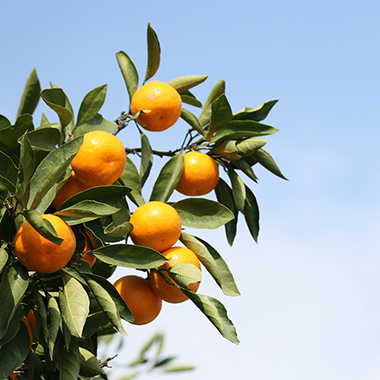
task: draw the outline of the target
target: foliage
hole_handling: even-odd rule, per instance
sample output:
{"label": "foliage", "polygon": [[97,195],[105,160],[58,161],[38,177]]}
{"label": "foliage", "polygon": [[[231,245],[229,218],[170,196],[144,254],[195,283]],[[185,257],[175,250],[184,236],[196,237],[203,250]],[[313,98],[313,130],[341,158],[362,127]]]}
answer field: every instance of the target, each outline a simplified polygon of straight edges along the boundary
{"label": "foliage", "polygon": [[[18,368],[26,379],[85,379],[100,375],[106,379],[101,362],[97,358],[98,337],[125,331],[122,320],[130,322],[133,318],[127,306],[109,280],[116,266],[148,270],[162,265],[166,260],[160,253],[148,248],[131,244],[128,238],[133,227],[129,222],[132,209],[145,203],[142,191],[150,174],[155,156],[167,158],[153,185],[149,200],[169,201],[179,180],[183,163],[182,154],[192,149],[201,151],[213,157],[225,173],[215,189],[216,199],[185,197],[175,202],[170,202],[180,215],[183,227],[209,229],[224,227],[228,244],[233,245],[237,232],[237,218],[242,216],[255,242],[259,233],[259,207],[250,184],[258,181],[253,168],[259,164],[280,178],[285,178],[272,157],[263,147],[267,143],[263,137],[278,132],[276,128],[262,123],[277,101],[269,101],[255,108],[246,107],[236,113],[232,111],[225,92],[225,83],[222,79],[213,86],[204,104],[190,90],[207,79],[206,75],[187,75],[168,81],[180,93],[183,104],[199,108],[199,117],[184,107],[180,116],[190,126],[180,147],[167,152],[153,150],[148,138],[136,121],[138,115],[122,112],[115,122],[108,121],[99,113],[106,97],[107,85],[102,85],[89,92],[80,104],[76,117],[72,106],[64,90],[55,86],[42,90],[35,69],[28,78],[14,124],[6,116],[0,115],[0,277],[0,379],[7,377]],[[127,162],[123,175],[112,185],[95,187],[74,195],[55,210],[51,204],[57,192],[70,175],[69,165],[83,143],[83,133],[93,130],[104,130],[117,135],[124,132],[129,124],[137,126],[141,139],[141,146],[137,148],[126,148]],[[28,220],[38,232],[55,243],[61,243],[55,231],[48,227],[40,216],[44,213],[54,213],[62,218],[72,227],[77,239],[77,249],[69,264],[58,272],[46,275],[29,271],[15,259],[13,243],[16,231],[24,220]],[[196,253],[206,270],[214,279],[224,294],[230,296],[240,295],[233,276],[221,255],[207,242],[184,231],[181,236],[181,242]],[[224,337],[235,344],[239,343],[236,330],[222,303],[213,297],[189,292],[181,288]],[[139,74],[130,57],[121,50],[116,56],[130,100],[139,85]],[[155,32],[149,24],[147,29],[148,57],[144,83],[153,77],[159,68],[161,49]],[[29,349],[29,336],[20,320],[30,309],[34,310],[38,327],[34,329],[34,343]],[[85,241],[84,232],[97,243],[92,252],[98,259],[92,268],[81,258]],[[39,122],[32,116],[40,99],[57,114],[58,122],[52,124],[43,113]],[[185,265],[175,271],[176,281],[182,277],[188,282],[193,272]],[[128,155],[138,155],[140,162],[139,169]]]}

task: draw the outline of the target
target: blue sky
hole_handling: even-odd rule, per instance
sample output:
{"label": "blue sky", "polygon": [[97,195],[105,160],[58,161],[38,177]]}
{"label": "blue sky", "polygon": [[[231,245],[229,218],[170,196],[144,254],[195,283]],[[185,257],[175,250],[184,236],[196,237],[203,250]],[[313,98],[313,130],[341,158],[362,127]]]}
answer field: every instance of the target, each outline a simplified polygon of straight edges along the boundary
{"label": "blue sky", "polygon": [[[265,122],[280,129],[279,133],[268,138],[267,147],[290,181],[283,181],[264,171],[258,171],[259,184],[252,186],[261,208],[261,232],[258,245],[252,242],[244,225],[240,224],[236,243],[230,248],[223,236],[223,231],[196,231],[223,254],[234,274],[242,295],[236,298],[224,297],[206,275],[199,292],[219,298],[226,306],[237,328],[241,344],[236,346],[224,340],[190,302],[179,305],[165,305],[160,317],[151,325],[144,327],[127,326],[130,336],[118,360],[122,363],[132,359],[141,343],[157,330],[167,331],[167,353],[178,354],[181,361],[196,364],[197,373],[169,377],[174,380],[200,378],[278,380],[336,380],[372,380],[380,378],[379,277],[379,195],[380,177],[378,167],[380,76],[379,71],[380,5],[379,1],[278,1],[192,2],[170,1],[161,2],[81,1],[12,3],[0,4],[0,113],[14,120],[24,83],[35,66],[43,88],[49,87],[49,81],[64,88],[76,110],[87,91],[108,82],[108,95],[101,114],[112,121],[127,107],[128,97],[114,54],[121,49],[130,55],[143,77],[146,59],[146,27],[150,22],[161,42],[162,62],[155,79],[165,81],[186,74],[208,74],[208,80],[193,92],[203,101],[214,84],[221,79],[226,80],[226,93],[234,112],[246,106],[253,107],[272,99],[280,99]],[[187,126],[179,122],[173,130],[149,136],[154,147],[172,149],[172,140],[180,139]],[[120,136],[127,147],[136,144],[136,137],[125,133]],[[37,119],[44,108],[41,103],[36,112]]]}

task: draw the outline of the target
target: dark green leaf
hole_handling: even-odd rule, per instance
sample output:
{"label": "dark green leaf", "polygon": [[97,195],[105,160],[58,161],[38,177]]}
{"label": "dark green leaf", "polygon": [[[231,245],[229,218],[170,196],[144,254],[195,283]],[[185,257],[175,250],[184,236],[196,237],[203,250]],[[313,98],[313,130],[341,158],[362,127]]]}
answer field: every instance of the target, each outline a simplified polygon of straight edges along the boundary
{"label": "dark green leaf", "polygon": [[4,115],[0,115],[0,130],[3,129],[4,129],[10,126],[11,124],[11,123],[8,118],[7,119]]}
{"label": "dark green leaf", "polygon": [[234,201],[232,191],[226,182],[221,178],[220,178],[218,183],[215,189],[216,196],[218,201],[223,204],[231,210],[236,217],[225,225],[225,229],[227,240],[231,247],[235,238],[237,230],[238,210]]}
{"label": "dark green leaf", "polygon": [[137,89],[138,85],[138,79],[139,81],[138,73],[134,64],[128,55],[124,51],[120,51],[116,53],[117,61],[125,82],[129,96],[130,100]]}
{"label": "dark green leaf", "polygon": [[0,149],[6,153],[18,148],[18,140],[26,131],[30,131],[34,129],[33,120],[32,116],[28,114],[23,114],[18,117],[14,125],[9,125],[6,127],[0,129]]}
{"label": "dark green leaf", "polygon": [[53,360],[55,346],[62,319],[61,315],[61,311],[58,304],[56,298],[49,296],[48,299],[48,311],[47,315],[48,319],[48,337],[47,342],[49,355],[51,360]]}
{"label": "dark green leaf", "polygon": [[187,287],[191,284],[202,281],[202,275],[201,270],[196,267],[195,265],[186,263],[176,264],[162,271],[167,271],[170,276],[179,286],[183,287]]}
{"label": "dark green leaf", "polygon": [[244,173],[251,179],[256,182],[258,181],[258,179],[253,171],[252,167],[251,166],[247,161],[246,158],[241,158],[230,163],[236,168],[239,169]]}
{"label": "dark green leaf", "polygon": [[5,243],[0,246],[0,273],[2,272],[8,260],[9,256],[5,248],[6,248],[7,244]]}
{"label": "dark green leaf", "polygon": [[104,372],[100,366],[100,364],[98,360],[95,355],[91,352],[82,347],[79,347],[80,361],[80,375],[83,376],[88,377],[92,377],[98,375],[105,373]]}
{"label": "dark green leaf", "polygon": [[19,262],[15,262],[6,267],[2,275],[2,279],[0,283],[0,338],[4,336],[11,321],[26,291],[29,284],[29,281],[27,269],[21,264]]}
{"label": "dark green leaf", "polygon": [[253,238],[257,242],[259,231],[259,210],[257,202],[255,197],[251,190],[246,186],[246,198],[244,210],[244,216],[249,230]]}
{"label": "dark green leaf", "polygon": [[10,375],[26,358],[29,352],[30,344],[30,339],[28,331],[24,322],[20,321],[20,328],[18,332],[14,338],[8,343],[1,347],[0,354],[0,378],[3,379]]}
{"label": "dark green leaf", "polygon": [[40,97],[40,93],[41,89],[39,80],[37,74],[35,67],[29,76],[25,86],[17,113],[17,117],[23,114],[28,114],[32,115],[39,101]]}
{"label": "dark green leaf", "polygon": [[16,184],[17,180],[17,175],[18,170],[13,161],[9,156],[0,150],[0,180],[10,193],[15,193]]}
{"label": "dark green leaf", "polygon": [[70,345],[69,347],[65,347],[61,344],[59,359],[60,357],[59,368],[59,380],[78,380],[80,370],[81,360],[78,343],[76,339],[71,339]]}
{"label": "dark green leaf", "polygon": [[144,133],[140,130],[141,144],[141,153],[140,174],[140,178],[141,186],[143,186],[149,175],[153,162],[153,153],[148,139]]}
{"label": "dark green leaf", "polygon": [[215,229],[225,224],[234,219],[233,212],[225,206],[215,201],[203,198],[187,198],[174,203],[172,206],[176,209],[180,216],[183,225],[192,228],[200,228]]}
{"label": "dark green leaf", "polygon": [[210,93],[205,103],[202,111],[199,117],[199,121],[202,127],[203,127],[209,123],[210,123],[211,119],[212,108],[212,102],[220,96],[225,92],[225,80],[221,80],[215,84]]}
{"label": "dark green leaf", "polygon": [[94,89],[87,94],[84,98],[81,104],[78,112],[77,121],[77,126],[91,121],[94,117],[98,115],[98,111],[100,110],[104,103],[107,91],[107,83]]}
{"label": "dark green leaf", "polygon": [[158,201],[165,202],[168,200],[175,189],[178,183],[182,173],[184,160],[182,153],[179,153],[168,160],[162,168],[153,186],[150,201]]}
{"label": "dark green leaf", "polygon": [[96,114],[92,119],[85,123],[79,126],[74,129],[74,137],[80,136],[88,132],[96,130],[100,130],[108,132],[112,132],[116,130],[117,126],[114,122],[109,121],[103,118],[101,114]]}
{"label": "dark green leaf", "polygon": [[87,339],[91,337],[98,332],[100,326],[107,324],[109,322],[108,318],[104,312],[103,311],[99,311],[89,315],[86,321],[83,332],[83,339]]}
{"label": "dark green leaf", "polygon": [[249,120],[260,121],[266,118],[272,108],[278,101],[279,100],[273,100],[265,103],[255,108],[250,108],[246,107],[239,111],[233,115],[233,120]]}
{"label": "dark green leaf", "polygon": [[69,108],[67,108],[67,98],[65,92],[61,88],[53,87],[55,88],[46,89],[41,91],[41,96],[47,105],[56,112],[59,117],[61,123],[64,128],[69,125],[73,118],[73,115]]}
{"label": "dark green leaf", "polygon": [[167,261],[163,255],[152,249],[145,247],[136,245],[124,244],[113,244],[98,248],[92,251],[93,254],[102,261],[109,264],[123,267],[127,267],[141,269],[147,269],[154,268],[163,264]]}
{"label": "dark green leaf", "polygon": [[202,107],[202,103],[196,98],[194,94],[193,95],[190,91],[186,91],[180,94],[181,96],[182,102],[193,106],[196,107],[200,108]]}
{"label": "dark green leaf", "polygon": [[141,187],[140,176],[136,167],[132,160],[127,156],[126,164],[122,175],[120,179],[126,187],[130,188],[131,192],[127,195],[138,207],[145,203],[141,193],[142,188]]}
{"label": "dark green leaf", "polygon": [[278,129],[268,125],[262,124],[258,122],[249,120],[247,121],[242,121],[238,120],[236,121],[232,121],[225,126],[224,128],[217,131],[210,141],[214,143],[228,139],[239,139],[251,137],[262,136],[272,134],[278,132]]}
{"label": "dark green leaf", "polygon": [[230,161],[232,161],[239,160],[241,157],[238,152],[238,150],[236,144],[236,140],[226,140],[219,144],[214,148],[213,148],[211,152],[220,156]]}
{"label": "dark green leaf", "polygon": [[19,331],[20,327],[20,323],[24,315],[22,306],[20,304],[17,309],[14,315],[10,321],[8,328],[5,334],[0,340],[0,347],[8,343],[9,342],[16,336]]}
{"label": "dark green leaf", "polygon": [[86,281],[99,305],[104,313],[105,313],[112,324],[118,331],[126,335],[127,335],[123,327],[120,319],[120,315],[113,299],[107,290],[100,284],[96,281],[89,277],[86,277]]}
{"label": "dark green leaf", "polygon": [[152,77],[154,76],[158,69],[160,62],[160,53],[161,53],[159,41],[156,33],[148,23],[147,34],[147,39],[148,55],[147,68],[144,83]]}
{"label": "dark green leaf", "polygon": [[259,149],[252,155],[252,159],[253,158],[268,170],[277,176],[286,180],[288,179],[283,175],[278,166],[272,157],[268,152],[263,149]]}
{"label": "dark green leaf", "polygon": [[81,337],[84,325],[89,312],[89,299],[86,291],[83,287],[81,283],[74,278],[66,274],[62,274],[63,288],[59,293],[59,298],[60,308],[62,312],[62,315],[72,335],[76,337]]}
{"label": "dark green leaf", "polygon": [[228,170],[228,174],[231,181],[233,198],[234,198],[234,202],[238,210],[238,211],[242,212],[244,211],[246,195],[246,187],[244,183],[238,174],[229,166]]}
{"label": "dark green leaf", "polygon": [[226,295],[233,296],[238,296],[240,293],[237,287],[233,276],[226,263],[219,253],[209,244],[205,241],[197,237],[195,237],[186,233],[182,232],[180,240],[184,245],[195,253],[207,270],[209,272]]}
{"label": "dark green leaf", "polygon": [[253,137],[238,141],[236,144],[239,154],[243,157],[252,155],[255,152],[259,149],[266,144],[266,140],[262,138]]}
{"label": "dark green leaf", "polygon": [[194,114],[187,110],[183,108],[182,107],[181,114],[181,118],[187,122],[190,126],[200,134],[205,136],[205,132],[202,128],[197,118]]}
{"label": "dark green leaf", "polygon": [[166,83],[170,84],[173,87],[181,94],[205,81],[208,77],[207,75],[188,75],[186,76],[182,76],[171,80]]}
{"label": "dark green leaf", "polygon": [[54,228],[49,221],[45,220],[39,212],[35,210],[24,210],[23,214],[27,220],[36,231],[42,236],[56,244],[61,244],[64,239],[60,238],[57,234]]}
{"label": "dark green leaf", "polygon": [[[28,204],[28,209],[34,209],[38,207],[41,201],[40,212],[45,212],[45,208],[49,205],[54,198],[55,194],[55,190],[54,186],[56,186],[58,180],[64,173],[81,146],[83,142],[83,137],[79,137],[59,147],[48,154],[42,161],[37,168],[31,180],[30,189],[30,196]],[[41,202],[42,200],[50,190],[50,199],[48,196],[45,201],[49,202]]]}
{"label": "dark green leaf", "polygon": [[211,297],[199,294],[194,293],[190,291],[184,290],[184,292],[190,299],[205,315],[210,321],[218,330],[222,335],[225,338],[235,344],[239,344],[239,342],[236,331],[235,327],[232,322],[227,315],[227,311],[222,303],[216,299]]}
{"label": "dark green leaf", "polygon": [[211,103],[212,115],[212,121],[216,130],[222,129],[225,125],[229,123],[232,117],[232,113],[230,105],[225,94],[222,94],[216,99]]}

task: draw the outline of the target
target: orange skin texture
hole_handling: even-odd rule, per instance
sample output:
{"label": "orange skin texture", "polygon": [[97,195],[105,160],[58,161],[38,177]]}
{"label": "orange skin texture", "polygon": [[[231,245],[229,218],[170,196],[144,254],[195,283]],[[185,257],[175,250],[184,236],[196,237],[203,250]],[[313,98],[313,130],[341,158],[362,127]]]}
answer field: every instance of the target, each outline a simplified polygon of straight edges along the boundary
{"label": "orange skin texture", "polygon": [[14,243],[16,255],[21,263],[30,270],[42,273],[53,273],[63,268],[70,260],[76,248],[76,238],[70,226],[59,217],[52,214],[44,214],[43,218],[49,221],[53,226],[59,237],[64,239],[61,245],[55,244],[42,236],[26,221],[22,224],[16,234]]}
{"label": "orange skin texture", "polygon": [[140,114],[138,120],[144,129],[151,131],[164,131],[173,125],[180,118],[182,107],[182,100],[180,94],[170,85],[166,83],[158,81],[152,81],[145,84],[136,91],[132,97],[131,102],[131,113],[134,115],[141,110],[145,111],[149,110],[150,112]]}
{"label": "orange skin texture", "polygon": [[130,223],[135,227],[130,234],[130,236],[134,244],[148,247],[161,252],[173,246],[179,239],[181,232],[182,224],[178,212],[171,206],[165,203],[156,201],[151,201],[139,207],[131,216]]}
{"label": "orange skin texture", "polygon": [[[171,282],[175,282],[164,272],[159,272],[155,270],[150,271],[151,286],[155,293],[163,300],[170,303],[180,303],[185,301],[189,298],[186,295],[173,285],[167,283],[163,276],[166,276]],[[158,269],[165,268],[169,268],[177,264],[187,263],[195,265],[199,270],[201,267],[198,258],[193,251],[183,247],[173,247],[161,253],[169,260]],[[200,283],[196,282],[189,285],[187,289],[193,292],[197,291]]]}
{"label": "orange skin texture", "polygon": [[31,308],[26,316],[28,320],[32,326],[37,327],[37,323],[35,314],[33,310]]}
{"label": "orange skin texture", "polygon": [[139,325],[144,325],[153,321],[160,313],[162,306],[162,301],[151,288],[150,281],[141,277],[132,275],[128,275],[117,280],[114,285],[117,290],[126,303],[134,318],[132,324]]}
{"label": "orange skin texture", "polygon": [[126,162],[126,154],[122,142],[115,136],[107,132],[98,130],[89,132],[84,135],[84,140],[83,144],[72,161],[71,165],[79,181],[89,187],[113,184],[122,174],[124,170]]}
{"label": "orange skin texture", "polygon": [[84,184],[80,181],[78,179],[74,171],[73,170],[69,178],[63,186],[57,193],[54,200],[53,200],[52,204],[55,209],[57,209],[68,199],[76,194],[85,190],[89,188],[89,187]]}
{"label": "orange skin texture", "polygon": [[219,169],[217,164],[213,158],[206,154],[200,152],[192,151],[184,154],[184,164],[182,173],[178,184],[177,185],[176,190],[182,194],[190,196],[199,196],[207,194],[215,188],[219,180]]}

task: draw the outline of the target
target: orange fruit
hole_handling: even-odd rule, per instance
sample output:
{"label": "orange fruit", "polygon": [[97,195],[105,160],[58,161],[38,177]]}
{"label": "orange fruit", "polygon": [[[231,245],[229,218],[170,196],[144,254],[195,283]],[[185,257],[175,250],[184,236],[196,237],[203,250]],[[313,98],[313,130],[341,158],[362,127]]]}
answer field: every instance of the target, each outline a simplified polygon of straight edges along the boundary
{"label": "orange fruit", "polygon": [[93,266],[96,260],[96,256],[90,253],[84,253],[93,249],[93,247],[87,235],[85,235],[85,239],[86,243],[83,252],[82,259],[88,262],[91,268]]}
{"label": "orange fruit", "polygon": [[60,238],[64,239],[60,245],[54,243],[45,238],[41,235],[26,221],[21,225],[16,234],[14,244],[16,255],[21,263],[30,270],[42,273],[52,273],[57,271],[64,267],[70,260],[76,248],[76,238],[70,226],[63,220],[57,216],[52,214],[44,214],[43,218],[49,221],[52,225]]}
{"label": "orange fruit", "polygon": [[74,195],[85,190],[89,188],[89,187],[84,184],[80,181],[78,179],[74,171],[73,170],[69,178],[56,194],[55,198],[52,203],[53,207],[57,209],[68,199]]}
{"label": "orange fruit", "polygon": [[[160,272],[156,270],[152,270],[150,273],[151,286],[155,293],[163,300],[170,303],[180,303],[185,301],[189,298],[185,294],[173,285],[167,283],[163,276],[166,276],[171,282],[175,282],[164,271]],[[201,269],[200,262],[194,252],[189,249],[182,247],[173,247],[161,253],[170,260],[158,268],[169,268],[177,264],[181,264],[186,263],[195,265],[199,269]],[[193,292],[197,291],[199,286],[199,282],[197,282],[189,285],[187,289]]]}
{"label": "orange fruit", "polygon": [[115,136],[105,131],[95,130],[85,134],[83,144],[72,161],[71,165],[79,181],[89,187],[104,185],[111,185],[122,175],[126,162],[126,154],[122,142]]}
{"label": "orange fruit", "polygon": [[150,281],[141,277],[133,275],[128,275],[118,279],[114,285],[117,290],[126,303],[134,318],[133,324],[138,325],[143,325],[149,323],[155,319],[161,311],[162,305],[162,301],[151,288]]}
{"label": "orange fruit", "polygon": [[215,188],[219,180],[219,169],[217,164],[213,158],[206,154],[194,151],[189,151],[184,156],[184,164],[181,176],[176,188],[177,191],[185,195],[192,196],[199,196],[207,194]]}
{"label": "orange fruit", "polygon": [[28,320],[32,326],[37,327],[37,323],[35,314],[33,310],[34,309],[30,309],[26,317],[27,317]]}
{"label": "orange fruit", "polygon": [[32,327],[30,322],[26,316],[23,316],[23,319],[22,319],[26,326],[29,334],[30,340],[30,346],[32,345],[33,341],[33,332]]}
{"label": "orange fruit", "polygon": [[158,81],[152,81],[145,84],[136,91],[132,97],[131,102],[131,113],[134,115],[141,110],[150,112],[140,114],[138,120],[142,127],[150,131],[164,131],[173,125],[180,118],[182,107],[182,100],[177,90],[170,85],[166,83]]}
{"label": "orange fruit", "polygon": [[134,244],[151,248],[160,252],[172,247],[178,240],[180,236],[182,227],[181,220],[177,211],[171,206],[163,202],[155,201],[151,201],[139,207],[132,215],[129,222],[133,225],[134,228],[130,234],[130,236]]}
{"label": "orange fruit", "polygon": [[16,379],[17,380],[18,378],[17,374],[14,373],[9,376],[13,379]]}

